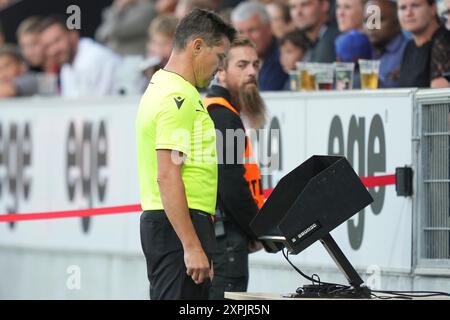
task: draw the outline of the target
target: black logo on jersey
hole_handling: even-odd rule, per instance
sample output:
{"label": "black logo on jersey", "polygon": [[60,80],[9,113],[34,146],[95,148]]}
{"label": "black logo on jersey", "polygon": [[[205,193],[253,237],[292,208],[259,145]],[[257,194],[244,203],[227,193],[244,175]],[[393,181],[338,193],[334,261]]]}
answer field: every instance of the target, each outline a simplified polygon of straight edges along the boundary
{"label": "black logo on jersey", "polygon": [[174,100],[178,108],[179,109],[180,109],[185,99],[186,98],[182,98],[179,96],[175,98],[174,99]]}

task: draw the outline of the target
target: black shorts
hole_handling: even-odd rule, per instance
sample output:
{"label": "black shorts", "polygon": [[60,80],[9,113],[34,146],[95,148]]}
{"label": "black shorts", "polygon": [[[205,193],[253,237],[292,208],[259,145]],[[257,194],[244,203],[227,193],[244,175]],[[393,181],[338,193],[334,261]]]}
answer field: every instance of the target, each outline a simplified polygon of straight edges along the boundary
{"label": "black shorts", "polygon": [[[208,299],[209,290],[211,284],[208,278],[198,286],[186,272],[186,268],[184,260],[184,253],[182,245],[164,211],[160,210],[152,210],[141,213],[140,224],[141,245],[147,262],[147,273],[150,284],[150,299],[154,300],[167,299],[173,300],[186,299]],[[211,264],[212,255],[216,248],[216,242],[213,223],[210,215],[201,211],[189,209],[193,224],[203,248]]]}

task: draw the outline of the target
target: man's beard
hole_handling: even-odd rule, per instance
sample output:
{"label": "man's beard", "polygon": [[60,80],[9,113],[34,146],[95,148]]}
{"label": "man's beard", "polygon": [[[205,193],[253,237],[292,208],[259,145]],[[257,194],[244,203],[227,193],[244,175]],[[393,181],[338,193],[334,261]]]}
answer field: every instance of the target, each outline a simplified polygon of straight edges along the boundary
{"label": "man's beard", "polygon": [[256,82],[252,82],[246,84],[239,89],[239,104],[241,113],[248,122],[251,128],[255,129],[259,129],[263,127],[265,123],[266,119],[266,107],[264,102],[259,92]]}

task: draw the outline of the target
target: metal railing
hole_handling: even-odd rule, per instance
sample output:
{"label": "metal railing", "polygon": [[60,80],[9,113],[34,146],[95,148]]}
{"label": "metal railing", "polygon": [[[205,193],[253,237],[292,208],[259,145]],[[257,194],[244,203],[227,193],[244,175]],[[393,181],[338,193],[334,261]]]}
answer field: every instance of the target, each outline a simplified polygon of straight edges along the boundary
{"label": "metal railing", "polygon": [[417,262],[419,267],[450,267],[450,261],[450,98],[449,91],[433,93],[417,94],[417,112],[418,118],[416,123],[418,128],[417,132],[419,144],[418,152],[417,183],[417,233]]}

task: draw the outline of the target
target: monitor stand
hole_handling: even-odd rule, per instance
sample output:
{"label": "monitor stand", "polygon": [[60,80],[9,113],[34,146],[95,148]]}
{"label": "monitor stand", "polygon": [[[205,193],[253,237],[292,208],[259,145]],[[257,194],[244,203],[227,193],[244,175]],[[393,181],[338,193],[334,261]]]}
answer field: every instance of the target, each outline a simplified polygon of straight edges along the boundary
{"label": "monitor stand", "polygon": [[345,276],[351,287],[347,289],[343,290],[336,286],[330,286],[327,284],[320,284],[306,285],[297,289],[297,293],[296,297],[305,298],[339,298],[362,299],[371,299],[371,290],[365,286],[361,286],[364,282],[346,257],[330,234],[328,232],[323,238],[319,239],[340,270]]}

